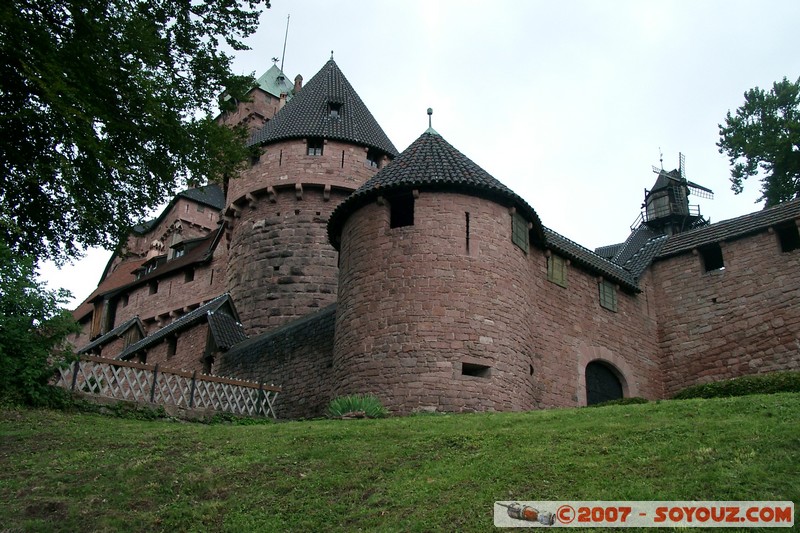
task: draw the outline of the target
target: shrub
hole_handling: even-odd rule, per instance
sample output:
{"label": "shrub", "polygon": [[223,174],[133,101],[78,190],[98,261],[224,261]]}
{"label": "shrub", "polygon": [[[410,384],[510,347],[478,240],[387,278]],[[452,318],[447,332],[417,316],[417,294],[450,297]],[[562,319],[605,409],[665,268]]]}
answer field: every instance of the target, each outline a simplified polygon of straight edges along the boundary
{"label": "shrub", "polygon": [[328,409],[329,416],[333,418],[381,418],[387,416],[387,411],[376,396],[369,394],[357,395],[352,395],[334,398],[330,403]]}
{"label": "shrub", "polygon": [[755,394],[767,394],[783,392],[800,392],[800,372],[795,371],[760,374],[702,384],[689,387],[677,393],[673,399],[710,398],[741,396]]}
{"label": "shrub", "polygon": [[614,405],[622,405],[641,404],[648,403],[647,399],[640,397],[628,397],[614,400],[611,400],[591,405],[590,407],[600,407]]}

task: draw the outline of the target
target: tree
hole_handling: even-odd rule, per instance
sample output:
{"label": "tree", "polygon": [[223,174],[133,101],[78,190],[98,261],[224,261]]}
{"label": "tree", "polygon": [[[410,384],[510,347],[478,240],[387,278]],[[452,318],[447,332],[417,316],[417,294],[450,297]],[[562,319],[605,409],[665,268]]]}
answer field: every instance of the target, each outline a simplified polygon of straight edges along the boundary
{"label": "tree", "polygon": [[77,254],[82,246],[115,246],[130,228],[183,183],[202,183],[232,173],[247,155],[244,132],[217,125],[211,116],[222,88],[239,98],[253,85],[253,76],[235,76],[230,69],[231,57],[219,50],[222,41],[235,50],[247,49],[241,40],[256,30],[260,4],[269,7],[269,0],[6,0],[0,4],[0,231],[13,252],[61,261]]}
{"label": "tree", "polygon": [[746,92],[744,105],[738,108],[734,117],[728,111],[725,125],[719,125],[720,135],[719,152],[727,155],[732,166],[731,173],[732,190],[737,194],[741,193],[746,179],[762,173],[760,201],[766,199],[766,208],[791,199],[800,194],[800,77],[794,84],[784,77],[782,81],[774,83],[769,93],[756,87]]}
{"label": "tree", "polygon": [[55,370],[54,363],[70,351],[64,348],[63,340],[69,333],[77,331],[78,327],[71,315],[60,306],[71,296],[64,290],[55,291],[47,290],[35,279],[34,257],[18,257],[0,240],[0,370],[0,400],[37,405],[48,404],[54,393],[47,385]]}

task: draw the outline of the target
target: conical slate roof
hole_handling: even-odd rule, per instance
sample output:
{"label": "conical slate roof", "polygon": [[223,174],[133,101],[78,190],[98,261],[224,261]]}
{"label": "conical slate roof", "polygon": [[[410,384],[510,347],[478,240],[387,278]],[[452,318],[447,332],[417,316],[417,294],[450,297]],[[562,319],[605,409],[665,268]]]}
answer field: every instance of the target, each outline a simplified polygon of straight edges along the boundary
{"label": "conical slate roof", "polygon": [[532,223],[534,234],[541,243],[545,239],[540,219],[531,206],[510,189],[497,180],[451,145],[432,129],[428,129],[401,154],[367,181],[335,209],[329,220],[328,227],[329,241],[338,249],[341,230],[348,217],[361,207],[373,201],[379,196],[412,189],[460,192],[489,199],[510,207],[514,207]]}
{"label": "conical slate roof", "polygon": [[[310,79],[276,115],[251,137],[250,145],[269,143],[280,140],[315,137],[347,141],[375,148],[394,157],[398,152],[365,105],[332,59],[314,76]],[[338,118],[330,116],[330,103],[339,106]]]}

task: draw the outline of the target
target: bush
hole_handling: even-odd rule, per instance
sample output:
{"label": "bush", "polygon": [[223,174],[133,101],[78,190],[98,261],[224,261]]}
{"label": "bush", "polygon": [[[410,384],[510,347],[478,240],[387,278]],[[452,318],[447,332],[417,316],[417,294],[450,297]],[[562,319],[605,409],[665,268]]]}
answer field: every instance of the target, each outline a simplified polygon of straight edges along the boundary
{"label": "bush", "polygon": [[673,399],[710,398],[729,397],[756,394],[769,394],[783,392],[800,392],[800,372],[795,371],[789,372],[788,371],[754,375],[692,386],[682,390],[675,395]]}
{"label": "bush", "polygon": [[0,401],[8,403],[55,407],[63,403],[63,395],[48,384],[56,369],[55,362],[72,356],[64,341],[67,335],[80,329],[68,311],[61,308],[70,295],[67,291],[48,291],[36,277],[34,258],[16,255],[0,239],[0,370]]}
{"label": "bush", "polygon": [[647,399],[640,397],[628,397],[609,401],[603,402],[589,406],[590,407],[600,407],[614,405],[622,405],[641,404],[648,403]]}
{"label": "bush", "polygon": [[333,418],[381,418],[386,416],[387,412],[377,397],[369,394],[357,395],[338,397],[332,400],[329,405],[328,410],[329,416]]}

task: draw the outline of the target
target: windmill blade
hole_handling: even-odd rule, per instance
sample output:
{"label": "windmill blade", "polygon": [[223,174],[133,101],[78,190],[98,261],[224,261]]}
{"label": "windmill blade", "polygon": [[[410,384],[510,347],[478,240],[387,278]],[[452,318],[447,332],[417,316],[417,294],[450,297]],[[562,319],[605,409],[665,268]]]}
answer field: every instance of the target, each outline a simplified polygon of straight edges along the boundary
{"label": "windmill blade", "polygon": [[690,181],[687,181],[687,186],[689,187],[690,193],[695,195],[701,198],[713,199],[713,191],[710,189]]}

